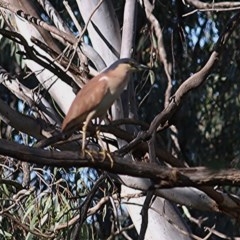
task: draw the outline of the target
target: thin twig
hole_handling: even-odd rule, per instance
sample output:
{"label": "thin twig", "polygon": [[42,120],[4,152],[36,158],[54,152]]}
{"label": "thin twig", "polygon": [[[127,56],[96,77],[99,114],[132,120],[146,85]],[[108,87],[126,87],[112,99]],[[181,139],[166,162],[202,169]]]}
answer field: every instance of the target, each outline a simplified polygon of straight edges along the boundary
{"label": "thin twig", "polygon": [[67,11],[76,27],[79,33],[81,33],[83,31],[74,14],[71,8],[68,3],[69,2],[64,0],[63,3]]}

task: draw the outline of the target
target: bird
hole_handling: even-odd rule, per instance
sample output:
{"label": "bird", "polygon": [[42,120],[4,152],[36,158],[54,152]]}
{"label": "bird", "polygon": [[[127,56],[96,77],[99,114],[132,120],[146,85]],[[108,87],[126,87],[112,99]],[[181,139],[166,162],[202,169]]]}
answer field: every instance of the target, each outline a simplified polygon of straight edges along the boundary
{"label": "bird", "polygon": [[80,128],[83,123],[82,132],[82,151],[84,154],[85,148],[86,134],[87,128],[91,120],[97,118],[104,119],[107,115],[107,113],[111,106],[117,98],[119,98],[121,94],[124,90],[128,83],[129,79],[129,74],[133,72],[142,70],[147,69],[147,66],[138,63],[134,59],[128,58],[123,58],[116,61],[102,72],[97,75],[87,82],[77,94],[70,107],[63,121],[61,130],[63,134],[71,133]]}

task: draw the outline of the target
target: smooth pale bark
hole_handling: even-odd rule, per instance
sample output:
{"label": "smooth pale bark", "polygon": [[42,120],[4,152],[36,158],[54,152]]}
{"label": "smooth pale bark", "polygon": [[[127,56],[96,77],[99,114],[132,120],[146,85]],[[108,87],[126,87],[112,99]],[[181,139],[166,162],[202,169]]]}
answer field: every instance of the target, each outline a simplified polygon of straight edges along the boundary
{"label": "smooth pale bark", "polygon": [[[86,24],[88,21],[88,28],[87,28],[91,42],[94,48],[102,58],[105,62],[107,66],[108,66],[119,58],[119,53],[121,42],[120,27],[112,5],[111,1],[107,0],[103,1],[101,5],[92,16],[91,15],[99,2],[99,0],[90,0],[92,1],[84,0],[76,0],[81,14]],[[90,16],[92,21],[89,21]]]}
{"label": "smooth pale bark", "polygon": [[[205,193],[195,188],[191,187],[174,187],[176,188],[167,189],[169,188],[163,189],[156,189],[155,192],[156,196],[167,199],[177,204],[184,205],[191,208],[198,209],[204,211],[213,211],[217,209],[217,207],[216,202],[212,199]],[[146,191],[151,187],[151,181],[147,179],[121,175],[118,175],[119,179],[122,183],[125,186],[129,189],[137,189],[145,192]],[[230,199],[226,196],[222,195],[223,199],[225,196],[226,200],[224,201],[229,201],[226,199]],[[228,206],[234,206],[232,201],[232,203]],[[201,202],[198,200],[201,199]]]}
{"label": "smooth pale bark", "polygon": [[[157,239],[155,240],[164,239],[176,239],[181,240],[192,239],[188,235],[189,231],[186,226],[182,220],[180,215],[175,207],[167,200],[163,198],[157,197],[151,205],[148,211],[148,227],[146,232],[145,239]],[[137,198],[131,198],[126,200],[125,205],[127,208],[129,213],[138,233],[140,232],[142,221],[142,217],[141,213],[143,204],[145,200],[145,197],[141,197]],[[123,185],[122,190],[122,194],[138,194],[139,191],[132,189],[130,189]],[[181,232],[182,231],[186,234],[182,234]],[[178,230],[181,229],[181,231]]]}

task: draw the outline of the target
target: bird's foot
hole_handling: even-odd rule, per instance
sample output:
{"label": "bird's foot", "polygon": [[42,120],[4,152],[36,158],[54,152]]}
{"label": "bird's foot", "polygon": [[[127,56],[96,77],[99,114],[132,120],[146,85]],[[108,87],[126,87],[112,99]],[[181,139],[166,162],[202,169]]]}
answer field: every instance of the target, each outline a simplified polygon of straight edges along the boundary
{"label": "bird's foot", "polygon": [[82,157],[85,158],[87,154],[91,159],[93,163],[94,162],[95,162],[94,158],[91,153],[92,152],[85,149],[83,149],[82,152]]}
{"label": "bird's foot", "polygon": [[114,163],[113,159],[110,153],[105,149],[103,149],[103,150],[99,152],[103,157],[102,158],[102,163],[107,157],[109,159],[111,164],[111,169],[113,167],[113,163]]}

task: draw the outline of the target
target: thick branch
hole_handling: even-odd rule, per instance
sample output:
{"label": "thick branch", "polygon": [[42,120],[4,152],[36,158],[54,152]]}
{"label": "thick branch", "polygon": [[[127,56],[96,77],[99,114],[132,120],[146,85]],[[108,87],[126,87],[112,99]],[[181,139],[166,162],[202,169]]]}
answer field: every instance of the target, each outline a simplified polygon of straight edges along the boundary
{"label": "thick branch", "polygon": [[43,139],[44,138],[42,134],[43,126],[44,121],[40,122],[40,118],[39,121],[29,116],[25,115],[24,115],[16,111],[15,111],[11,108],[5,103],[1,100],[0,101],[0,119],[1,119],[7,124],[12,126],[16,129],[22,132],[26,133],[31,136],[33,136],[39,139]]}
{"label": "thick branch", "polygon": [[239,1],[233,2],[228,1],[224,2],[217,2],[219,3],[211,2],[209,3],[200,1],[198,0],[185,0],[185,2],[197,8],[198,9],[210,9],[217,10],[222,9],[226,10],[234,8],[240,7],[240,3]]}
{"label": "thick branch", "polygon": [[113,173],[122,174],[153,179],[158,187],[194,186],[226,185],[227,184],[240,186],[240,171],[235,169],[219,170],[211,170],[203,167],[193,168],[173,168],[171,169],[153,164],[138,162],[134,162],[128,159],[112,155],[110,160],[109,156],[103,159],[103,155],[95,151],[89,152],[84,159],[79,152],[61,151],[63,152],[53,151],[48,151],[29,147],[15,143],[0,139],[0,154],[10,156],[20,160],[41,165],[45,165],[63,167],[92,167],[102,169]]}

